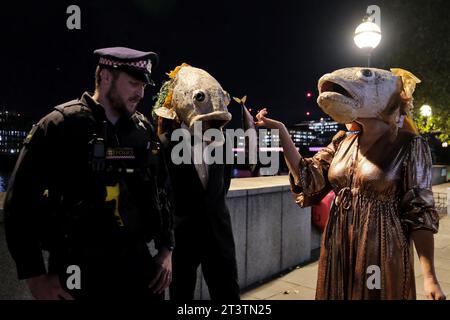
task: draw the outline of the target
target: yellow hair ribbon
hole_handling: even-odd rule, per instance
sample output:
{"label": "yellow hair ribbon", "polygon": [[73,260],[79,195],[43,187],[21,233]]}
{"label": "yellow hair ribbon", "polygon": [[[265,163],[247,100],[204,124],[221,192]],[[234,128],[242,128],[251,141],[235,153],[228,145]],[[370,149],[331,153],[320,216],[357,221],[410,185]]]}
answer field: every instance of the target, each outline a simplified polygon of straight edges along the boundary
{"label": "yellow hair ribbon", "polygon": [[421,83],[421,80],[416,76],[410,72],[406,70],[399,68],[391,68],[390,70],[393,75],[401,77],[402,82],[403,86],[403,91],[401,94],[402,98],[406,99],[409,107],[406,111],[406,114],[403,120],[402,126],[404,129],[417,134],[419,133],[417,128],[412,118],[411,113],[412,108],[413,94],[415,90],[416,84]]}
{"label": "yellow hair ribbon", "polygon": [[181,68],[190,66],[189,64],[183,63],[182,64],[178,66],[173,70],[168,73],[166,73],[169,77],[170,79],[174,79]]}
{"label": "yellow hair ribbon", "polygon": [[[178,66],[174,69],[168,73],[165,74],[168,75],[170,79],[174,79],[178,73],[181,69],[181,68],[190,66],[190,65],[186,63],[182,63],[182,64]],[[173,95],[172,88],[170,88],[167,95],[166,96],[162,106],[167,108],[169,109],[171,108],[172,96]]]}
{"label": "yellow hair ribbon", "polygon": [[421,80],[409,71],[399,68],[391,68],[390,70],[394,76],[400,76],[403,84],[403,90],[405,94],[407,99],[411,99],[417,83],[421,83]]}

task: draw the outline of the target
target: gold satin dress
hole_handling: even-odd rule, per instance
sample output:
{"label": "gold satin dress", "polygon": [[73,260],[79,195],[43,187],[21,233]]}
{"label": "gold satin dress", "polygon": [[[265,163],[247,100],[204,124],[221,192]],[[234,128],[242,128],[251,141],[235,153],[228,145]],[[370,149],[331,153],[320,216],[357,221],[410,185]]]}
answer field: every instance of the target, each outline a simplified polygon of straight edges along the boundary
{"label": "gold satin dress", "polygon": [[[390,139],[389,133],[383,135],[362,155],[360,151],[358,134],[347,134],[342,130],[334,137],[331,143],[311,158],[303,158],[299,163],[300,175],[299,181],[294,181],[290,174],[291,187],[298,204],[303,207],[317,203],[332,189],[336,195],[322,239],[316,294],[316,299],[416,299],[415,289],[413,249],[410,235],[413,230],[425,229],[437,233],[439,218],[435,209],[431,186],[431,171],[432,165],[430,151],[427,143],[419,136],[400,130],[394,140]],[[373,266],[379,267],[379,283],[374,287],[373,276]]]}

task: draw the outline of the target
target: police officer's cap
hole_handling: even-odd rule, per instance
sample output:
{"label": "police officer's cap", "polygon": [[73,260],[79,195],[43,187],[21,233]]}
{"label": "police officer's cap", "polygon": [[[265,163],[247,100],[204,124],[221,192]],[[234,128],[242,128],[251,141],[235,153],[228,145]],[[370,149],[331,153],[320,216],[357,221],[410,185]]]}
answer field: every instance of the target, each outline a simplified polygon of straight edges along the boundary
{"label": "police officer's cap", "polygon": [[153,52],[145,52],[123,47],[111,47],[94,50],[94,54],[99,56],[99,65],[108,68],[124,71],[137,79],[151,85],[155,85],[151,78],[151,70],[158,62],[158,55]]}

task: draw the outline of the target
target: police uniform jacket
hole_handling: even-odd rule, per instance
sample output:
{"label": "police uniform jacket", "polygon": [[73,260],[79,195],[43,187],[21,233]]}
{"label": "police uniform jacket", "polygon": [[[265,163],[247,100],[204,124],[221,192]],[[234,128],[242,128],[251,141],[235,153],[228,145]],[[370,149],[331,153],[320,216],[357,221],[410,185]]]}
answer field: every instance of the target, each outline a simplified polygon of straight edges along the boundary
{"label": "police uniform jacket", "polygon": [[[70,259],[72,254],[79,257],[94,256],[102,251],[113,250],[117,243],[126,243],[130,245],[146,243],[154,239],[157,248],[174,246],[172,226],[172,211],[168,194],[169,184],[163,155],[158,148],[158,140],[149,121],[141,114],[137,112],[128,119],[121,117],[114,126],[107,120],[103,107],[94,101],[87,92],[81,98],[59,106],[36,124],[25,141],[11,178],[5,201],[5,225],[7,242],[11,254],[16,263],[19,280],[47,273],[42,256],[42,249],[50,251],[50,261],[55,261],[56,268],[66,258]],[[99,141],[103,141],[104,151],[93,146]],[[124,244],[120,250],[128,250]]]}

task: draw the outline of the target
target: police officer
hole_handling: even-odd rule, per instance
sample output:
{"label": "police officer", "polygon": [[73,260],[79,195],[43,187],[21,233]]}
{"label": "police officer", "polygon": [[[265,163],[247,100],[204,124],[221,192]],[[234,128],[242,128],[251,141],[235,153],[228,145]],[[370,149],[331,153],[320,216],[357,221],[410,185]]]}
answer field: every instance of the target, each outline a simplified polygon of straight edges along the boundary
{"label": "police officer", "polygon": [[[171,282],[171,255],[174,245],[169,187],[164,157],[159,148],[159,142],[149,121],[135,109],[143,97],[145,85],[152,84],[151,71],[158,58],[154,52],[144,52],[122,47],[95,50],[99,60],[96,73],[94,94],[84,93],[81,98],[58,106],[35,125],[27,137],[11,178],[5,201],[5,225],[8,247],[17,267],[18,279],[25,279],[32,294],[37,299],[50,299],[140,297],[162,300],[164,290]],[[152,257],[147,245],[153,239],[159,253]],[[49,251],[48,267],[44,261],[42,250]]]}

